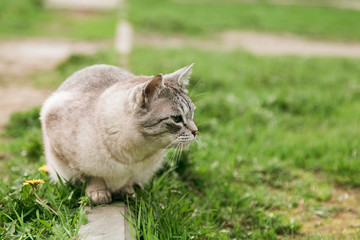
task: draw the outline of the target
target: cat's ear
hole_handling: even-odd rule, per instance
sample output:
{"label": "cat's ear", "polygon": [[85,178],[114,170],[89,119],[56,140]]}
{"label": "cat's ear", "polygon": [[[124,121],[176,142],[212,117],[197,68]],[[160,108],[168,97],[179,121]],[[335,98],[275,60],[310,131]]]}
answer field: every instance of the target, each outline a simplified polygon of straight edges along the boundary
{"label": "cat's ear", "polygon": [[189,79],[191,74],[191,69],[194,64],[193,62],[192,64],[191,64],[176,71],[172,73],[168,74],[167,73],[164,77],[166,81],[176,81],[176,84],[182,87],[186,87],[189,83]]}
{"label": "cat's ear", "polygon": [[147,103],[152,99],[154,98],[165,88],[163,76],[162,74],[158,74],[150,80],[148,82],[143,90],[143,94],[145,103]]}

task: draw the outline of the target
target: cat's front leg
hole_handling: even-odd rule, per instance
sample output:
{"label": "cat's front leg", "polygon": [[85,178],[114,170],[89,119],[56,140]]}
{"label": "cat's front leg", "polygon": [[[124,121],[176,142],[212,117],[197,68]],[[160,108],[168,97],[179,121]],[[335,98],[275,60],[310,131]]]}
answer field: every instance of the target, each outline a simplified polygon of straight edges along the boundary
{"label": "cat's front leg", "polygon": [[88,177],[88,182],[85,190],[88,195],[92,200],[94,205],[106,204],[111,203],[112,200],[111,193],[107,187],[105,182],[103,178],[95,177]]}

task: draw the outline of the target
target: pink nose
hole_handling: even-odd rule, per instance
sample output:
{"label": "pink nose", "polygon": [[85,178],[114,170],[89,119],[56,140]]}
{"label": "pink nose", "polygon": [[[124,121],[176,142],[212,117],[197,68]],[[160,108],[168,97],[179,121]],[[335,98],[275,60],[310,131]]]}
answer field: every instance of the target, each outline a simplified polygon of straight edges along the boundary
{"label": "pink nose", "polygon": [[195,138],[198,133],[198,131],[192,131],[192,133],[194,136]]}

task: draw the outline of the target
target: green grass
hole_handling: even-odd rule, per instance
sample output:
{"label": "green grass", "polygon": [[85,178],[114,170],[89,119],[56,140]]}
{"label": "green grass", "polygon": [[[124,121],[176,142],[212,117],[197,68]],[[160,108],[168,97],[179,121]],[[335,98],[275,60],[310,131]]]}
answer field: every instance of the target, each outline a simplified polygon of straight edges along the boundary
{"label": "green grass", "polygon": [[[200,130],[198,140],[180,156],[174,150],[168,154],[166,166],[153,179],[144,191],[137,190],[137,197],[128,199],[127,203],[135,215],[129,219],[135,225],[137,239],[336,239],[343,237],[358,239],[360,233],[357,229],[346,236],[316,236],[316,231],[304,233],[300,226],[316,214],[326,221],[348,212],[359,215],[360,211],[357,204],[340,207],[330,201],[335,190],[352,191],[360,188],[359,141],[360,103],[360,59],[285,57],[258,57],[242,51],[225,52],[190,49],[171,49],[135,48],[130,57],[130,70],[137,74],[167,73],[195,61],[190,87],[190,94],[197,106],[195,120]],[[39,107],[28,112],[14,114],[4,131],[0,143],[0,239],[74,239],[81,224],[87,222],[83,206],[89,202],[82,185],[75,187],[68,183],[55,185],[37,168],[46,162],[42,153]],[[176,1],[155,0],[147,1],[131,0],[129,18],[138,30],[206,36],[220,31],[234,29],[297,33],[318,38],[348,40],[360,40],[360,33],[356,26],[360,19],[358,12],[349,10],[292,6],[278,6],[265,4],[213,3],[206,4]],[[45,10],[40,1],[5,0],[0,3],[0,37],[33,36],[68,37],[82,39],[103,39],[112,37],[115,26],[115,14],[75,13]],[[33,83],[38,86],[54,88],[75,71],[92,64],[103,63],[117,65],[118,57],[111,48],[90,56],[73,55],[52,71],[38,73],[33,76]],[[25,180],[42,178],[46,182],[36,188],[36,192],[43,201],[56,211],[56,215],[37,199],[29,186],[22,186]]]}
{"label": "green grass", "polygon": [[[137,48],[132,55],[130,63],[131,69],[138,74],[153,74],[169,72],[196,61],[190,89],[193,100],[197,103],[196,120],[201,132],[199,140],[190,150],[182,155],[178,168],[158,175],[144,193],[138,192],[138,199],[131,199],[129,203],[135,214],[134,221],[139,239],[168,239],[172,237],[194,237],[214,239],[240,238],[255,239],[276,239],[279,235],[285,237],[298,236],[300,224],[296,217],[292,217],[289,213],[297,210],[299,199],[305,199],[309,204],[307,215],[321,208],[321,202],[329,200],[337,183],[347,187],[358,187],[360,183],[360,167],[356,163],[359,141],[357,135],[360,115],[353,110],[359,108],[360,86],[358,75],[360,60],[293,57],[257,57],[241,51],[228,53],[199,51],[194,49],[165,50]],[[17,194],[22,194],[21,183],[26,178],[38,178],[37,167],[44,161],[41,151],[41,140],[37,109],[19,118],[15,117],[11,120],[13,127],[5,128],[5,136],[12,141],[1,146],[7,159],[7,168],[15,180],[23,172],[32,172],[14,183],[19,186]],[[53,86],[59,83],[74,71],[88,65],[100,62],[114,64],[116,57],[110,52],[101,52],[90,56],[73,56],[58,66],[56,70],[40,76],[52,81],[46,83]],[[330,209],[324,212],[326,217],[340,210]],[[3,195],[11,193],[11,188],[5,188]],[[155,55],[158,61],[151,61]],[[20,164],[24,161],[32,164]],[[2,170],[4,175],[8,170]]]}
{"label": "green grass", "polygon": [[42,2],[39,0],[31,0],[27,1],[17,0],[3,0],[0,4],[0,34],[3,35],[9,34],[11,32],[21,32],[25,31],[35,23],[40,20],[39,17],[39,13],[43,11],[42,8]]}
{"label": "green grass", "polygon": [[115,35],[116,24],[117,22],[116,11],[93,13],[74,13],[63,11],[55,11],[53,10],[48,13],[41,22],[39,22],[32,27],[28,29],[27,36],[40,36],[47,37],[70,38],[82,40],[93,40],[112,39]]}
{"label": "green grass", "polygon": [[[359,126],[360,114],[353,109],[359,109],[360,83],[357,73],[360,69],[360,60],[293,57],[257,57],[241,51],[229,53],[197,51],[193,49],[165,50],[140,48],[135,51],[131,61],[133,70],[139,73],[154,74],[173,70],[192,61],[196,63],[191,87],[197,86],[193,94],[198,106],[197,114],[201,129],[204,135],[217,140],[210,149],[217,145],[222,151],[207,154],[219,160],[240,154],[243,161],[251,161],[254,157],[266,161],[275,158],[289,162],[307,170],[324,170],[343,183],[360,186],[360,166],[356,166]],[[155,54],[158,60],[154,62],[149,61]]]}
{"label": "green grass", "polygon": [[[305,199],[313,207],[331,197],[334,187],[339,184],[345,187],[360,187],[360,166],[357,162],[359,141],[358,137],[360,116],[355,110],[359,108],[360,79],[357,75],[360,64],[360,60],[290,57],[257,57],[241,51],[229,53],[199,51],[194,49],[181,49],[167,50],[139,48],[134,51],[131,60],[131,69],[139,74],[153,74],[170,72],[195,61],[190,91],[197,106],[195,118],[200,130],[200,139],[180,160],[178,169],[179,181],[185,185],[194,208],[200,210],[214,210],[201,216],[201,224],[213,226],[212,233],[203,235],[210,238],[263,239],[276,239],[279,234],[287,237],[298,236],[299,223],[291,221],[289,213],[297,209],[299,199]],[[158,61],[151,61],[155,55]],[[156,220],[151,218],[150,223]]]}
{"label": "green grass", "polygon": [[[44,172],[37,169],[45,162],[42,153],[41,135],[39,117],[39,107],[24,113],[19,113],[12,115],[10,123],[4,130],[2,137],[5,141],[0,144],[0,151],[4,159],[0,163],[0,239],[74,239],[77,235],[80,225],[86,223],[87,219],[84,208],[89,202],[88,198],[84,196],[84,188],[75,188],[68,183],[58,185],[51,183]],[[23,185],[23,181],[32,179],[44,179],[45,183],[40,185],[35,188],[35,193],[48,205],[57,212],[57,215],[49,210],[46,206],[37,199],[31,186]]]}
{"label": "green grass", "polygon": [[[347,209],[322,204],[332,197],[334,190],[340,186],[344,189],[358,188],[360,184],[360,167],[357,163],[359,140],[358,136],[360,115],[354,110],[359,108],[360,88],[359,70],[360,60],[356,59],[288,57],[259,57],[240,51],[223,53],[190,49],[166,49],[136,48],[130,58],[130,69],[137,74],[153,74],[170,72],[195,61],[190,87],[190,94],[197,106],[195,120],[200,130],[199,140],[184,152],[176,165],[176,153],[170,153],[165,167],[143,191],[138,191],[137,198],[129,198],[128,205],[136,215],[130,220],[135,226],[138,239],[188,239],[192,238],[207,239],[302,239],[307,237],[301,231],[301,223],[312,217],[316,211],[324,219],[331,219]],[[30,212],[26,220],[21,217],[24,202],[42,209],[40,219],[51,222],[51,226],[61,226],[67,222],[66,228],[76,228],[68,233],[56,233],[46,228],[46,236],[52,237],[64,234],[62,240],[75,235],[83,213],[76,208],[87,202],[80,190],[70,187],[62,197],[55,197],[59,188],[48,181],[36,168],[43,163],[38,114],[38,108],[27,113],[13,116],[10,127],[5,128],[6,141],[0,148],[7,161],[0,164],[1,175],[9,175],[10,181],[2,181],[2,196],[15,196],[1,201],[4,223],[1,227],[5,237],[10,234],[40,236],[36,212]],[[50,76],[52,87],[69,74],[83,66],[99,62],[113,63],[115,56],[107,52],[101,52],[92,56],[74,56],[59,66]],[[40,187],[39,195],[56,210],[69,216],[62,220],[54,215],[33,199],[23,199],[24,191],[20,184],[26,179],[44,177],[47,183]],[[16,199],[19,218],[15,219],[17,214],[6,217],[12,211],[12,204]],[[70,198],[72,203],[61,203]],[[305,200],[305,207],[298,204]],[[76,224],[71,226],[74,217]],[[316,239],[328,239],[320,236]]]}
{"label": "green grass", "polygon": [[347,41],[356,40],[360,40],[360,29],[355,27],[360,21],[360,15],[358,11],[323,7],[285,6],[256,3],[252,4],[246,4],[231,2],[224,3],[220,1],[207,3],[203,3],[186,1],[156,0],[145,1],[137,0],[131,0],[129,17],[137,30],[153,32],[157,33],[161,32],[170,34],[175,33],[194,35],[210,34],[226,30],[251,30],[282,33],[292,33],[317,38],[343,40]]}
{"label": "green grass", "polygon": [[5,38],[28,37],[54,37],[59,38],[88,39],[92,40],[113,38],[117,20],[116,10],[96,13],[97,12],[76,12],[44,9],[42,0],[5,0],[0,2],[0,37]]}

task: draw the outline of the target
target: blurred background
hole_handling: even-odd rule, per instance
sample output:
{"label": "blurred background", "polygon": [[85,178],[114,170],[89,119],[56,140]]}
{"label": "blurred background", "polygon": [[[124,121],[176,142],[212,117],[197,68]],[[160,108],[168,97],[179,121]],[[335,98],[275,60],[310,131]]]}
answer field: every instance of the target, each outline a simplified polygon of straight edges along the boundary
{"label": "blurred background", "polygon": [[[195,61],[189,92],[197,107],[195,118],[200,130],[199,139],[189,150],[183,153],[177,166],[170,175],[158,176],[146,191],[158,193],[158,200],[170,209],[166,213],[155,205],[146,205],[156,213],[145,219],[137,227],[141,239],[169,239],[175,237],[209,239],[360,239],[360,161],[359,157],[360,89],[360,0],[96,0],[81,1],[59,0],[0,0],[0,124],[3,138],[0,142],[0,174],[4,184],[10,184],[21,176],[33,176],[31,172],[44,162],[38,118],[39,107],[50,93],[75,71],[93,64],[102,63],[120,66],[140,75],[149,75],[171,72]],[[177,209],[175,200],[168,197],[170,186],[179,190],[184,208]],[[154,216],[166,214],[170,223],[165,223]],[[10,120],[11,113],[34,108],[30,111],[13,115]],[[168,159],[172,166],[175,157],[170,152]],[[142,212],[134,206],[136,217]],[[140,200],[147,204],[149,196]],[[2,194],[9,195],[9,190],[3,190]]]}

